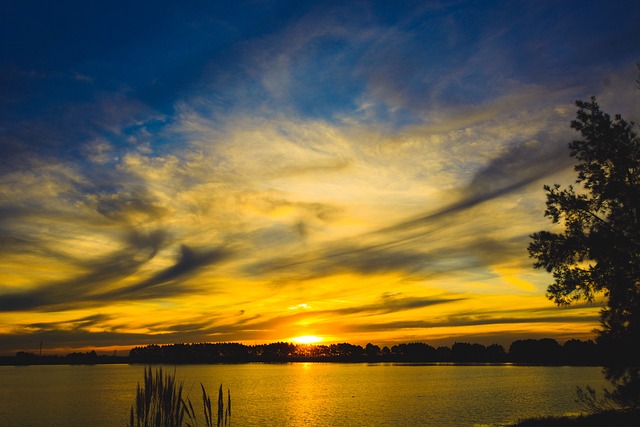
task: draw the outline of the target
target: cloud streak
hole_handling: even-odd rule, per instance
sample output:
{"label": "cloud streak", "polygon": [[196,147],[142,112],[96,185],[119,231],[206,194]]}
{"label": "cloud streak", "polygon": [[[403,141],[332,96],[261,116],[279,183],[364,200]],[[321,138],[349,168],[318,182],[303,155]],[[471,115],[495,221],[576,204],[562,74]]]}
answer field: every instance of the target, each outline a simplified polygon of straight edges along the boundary
{"label": "cloud streak", "polygon": [[[446,247],[438,247],[437,252],[418,248],[421,243],[426,248],[439,244],[442,235],[452,236],[444,230],[458,226],[465,213],[480,205],[522,190],[546,177],[565,171],[572,166],[566,145],[550,141],[545,144],[534,141],[523,144],[515,144],[493,159],[475,174],[467,186],[452,192],[460,194],[455,201],[437,210],[358,236],[330,243],[319,253],[296,256],[292,259],[280,258],[253,267],[249,271],[289,270],[305,266],[319,274],[349,270],[368,274],[382,271],[399,270],[411,274],[428,268],[433,261],[464,252],[470,254],[484,252],[492,253],[493,257],[484,257],[485,260],[504,260],[513,245],[510,237],[501,241],[485,236],[476,228],[476,236],[465,242],[463,249],[455,250],[450,241]],[[517,244],[525,244],[518,239]]]}
{"label": "cloud streak", "polygon": [[134,284],[114,288],[114,284],[133,275],[155,256],[164,239],[161,233],[154,233],[149,236],[132,236],[131,240],[137,244],[111,255],[105,259],[92,263],[91,271],[64,281],[45,284],[28,291],[8,293],[0,296],[0,311],[26,311],[36,309],[50,311],[62,311],[81,307],[102,306],[118,301],[127,301],[144,300],[150,298],[170,298],[177,295],[186,295],[194,290],[179,284],[202,268],[220,262],[228,255],[223,249],[205,251],[197,253],[185,245],[181,246],[180,255],[173,265],[157,272],[147,279]]}

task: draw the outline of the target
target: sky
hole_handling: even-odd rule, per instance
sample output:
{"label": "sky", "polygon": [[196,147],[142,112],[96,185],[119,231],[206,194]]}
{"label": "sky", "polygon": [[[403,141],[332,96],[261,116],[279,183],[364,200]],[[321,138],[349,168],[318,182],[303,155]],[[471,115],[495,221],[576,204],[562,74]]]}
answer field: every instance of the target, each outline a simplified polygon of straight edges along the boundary
{"label": "sky", "polygon": [[576,180],[567,144],[578,136],[569,128],[578,100],[596,96],[603,110],[639,122],[640,3],[633,1],[277,1],[60,1],[4,0],[0,7],[0,355],[24,351],[58,353],[88,348],[103,352],[153,344],[184,342],[237,342],[259,344],[280,341],[392,345],[399,342],[508,344],[517,339],[550,337],[559,340],[593,338],[603,299],[560,308],[544,296],[552,275],[533,269],[527,250],[532,232],[555,227],[545,216],[544,184],[570,184]]}

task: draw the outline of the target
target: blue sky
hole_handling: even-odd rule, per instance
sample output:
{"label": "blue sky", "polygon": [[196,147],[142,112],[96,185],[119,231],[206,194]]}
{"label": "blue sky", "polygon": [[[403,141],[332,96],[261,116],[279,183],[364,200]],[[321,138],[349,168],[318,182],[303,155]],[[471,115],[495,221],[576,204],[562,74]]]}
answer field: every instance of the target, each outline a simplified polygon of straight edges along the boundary
{"label": "blue sky", "polygon": [[640,94],[636,86],[640,56],[637,2],[564,1],[280,2],[78,2],[4,1],[0,7],[0,119],[0,352],[28,350],[43,339],[52,351],[79,348],[122,348],[150,343],[194,341],[270,342],[314,334],[326,342],[389,343],[413,340],[449,344],[457,340],[507,344],[517,338],[547,336],[559,339],[590,337],[597,324],[598,304],[558,308],[544,297],[550,276],[532,269],[526,251],[530,233],[546,228],[542,184],[575,180],[566,144],[577,136],[569,129],[576,100],[595,95],[605,110],[638,121]]}

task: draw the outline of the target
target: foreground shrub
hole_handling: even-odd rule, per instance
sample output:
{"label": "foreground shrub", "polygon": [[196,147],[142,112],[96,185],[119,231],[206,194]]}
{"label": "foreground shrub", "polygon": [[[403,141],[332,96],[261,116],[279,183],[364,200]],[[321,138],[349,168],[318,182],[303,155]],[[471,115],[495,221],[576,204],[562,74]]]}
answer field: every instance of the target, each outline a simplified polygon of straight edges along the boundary
{"label": "foreground shrub", "polygon": [[[183,426],[192,427],[198,427],[198,420],[190,398],[182,399],[183,383],[176,383],[174,374],[163,374],[162,368],[158,368],[154,374],[150,368],[145,368],[143,384],[138,383],[137,388],[135,406],[131,406],[129,427],[179,427]],[[222,385],[220,385],[218,399],[217,427],[229,424],[231,413],[231,400],[229,390],[227,394],[227,405],[225,409]],[[206,391],[205,387],[201,384],[204,417],[204,426],[213,427],[213,415],[211,407],[211,400]]]}

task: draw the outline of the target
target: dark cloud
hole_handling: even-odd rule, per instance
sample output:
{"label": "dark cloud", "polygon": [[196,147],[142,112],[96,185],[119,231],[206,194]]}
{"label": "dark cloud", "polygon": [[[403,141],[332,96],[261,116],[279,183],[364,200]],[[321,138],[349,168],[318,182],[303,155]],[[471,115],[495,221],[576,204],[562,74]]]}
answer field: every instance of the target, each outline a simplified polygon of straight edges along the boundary
{"label": "dark cloud", "polygon": [[369,316],[399,312],[436,305],[445,304],[464,300],[465,298],[456,297],[440,298],[427,298],[405,297],[400,297],[390,294],[384,294],[377,303],[359,306],[336,309],[318,311],[314,311],[313,314],[340,315],[347,315],[356,314],[365,316]]}
{"label": "dark cloud", "polygon": [[268,258],[264,261],[248,265],[244,270],[250,274],[257,275],[275,275],[281,277],[309,278],[326,276],[348,272],[357,272],[365,275],[370,274],[397,271],[403,271],[408,273],[420,271],[427,261],[428,256],[417,250],[395,250],[387,244],[366,246],[366,245],[359,246],[351,242],[335,242],[326,246],[322,252],[318,253],[281,257]]}
{"label": "dark cloud", "polygon": [[[329,243],[318,253],[272,258],[248,267],[248,272],[262,274],[276,273],[291,276],[314,277],[350,271],[365,274],[395,271],[433,275],[458,270],[463,267],[455,263],[444,266],[443,261],[465,258],[465,268],[474,268],[502,261],[521,254],[528,238],[528,233],[515,239],[511,237],[503,239],[487,236],[484,232],[490,233],[501,224],[493,224],[491,230],[483,230],[481,226],[470,223],[470,227],[463,232],[452,233],[453,228],[460,226],[462,214],[483,204],[518,191],[549,176],[571,167],[572,161],[568,154],[568,144],[562,139],[554,141],[550,135],[540,135],[546,142],[514,143],[477,172],[467,186],[458,191],[460,195],[458,200],[438,210],[357,237]],[[473,221],[466,217],[462,221]]]}
{"label": "dark cloud", "polygon": [[123,279],[132,275],[155,256],[157,252],[165,244],[165,235],[162,231],[148,234],[132,233],[127,237],[128,247],[99,260],[90,263],[83,261],[89,269],[87,273],[70,279],[38,286],[33,289],[20,292],[8,292],[0,296],[0,311],[23,311],[34,310],[59,311],[75,308],[108,304],[112,301],[170,297],[179,294],[184,294],[192,290],[183,286],[177,286],[178,283],[190,277],[203,267],[220,262],[229,255],[228,251],[221,248],[204,251],[195,251],[185,245],[181,246],[179,256],[174,265],[158,272],[149,278],[132,285],[113,289],[114,284]]}
{"label": "dark cloud", "polygon": [[[454,227],[441,220],[434,224],[426,225],[420,228],[418,233],[404,237],[387,236],[389,240],[377,243],[355,245],[353,241],[359,239],[348,239],[344,241],[334,242],[324,247],[324,252],[285,257],[271,258],[248,266],[246,272],[258,275],[273,275],[283,278],[306,279],[350,272],[365,275],[394,272],[423,277],[433,277],[467,269],[479,268],[501,262],[521,255],[529,235],[503,240],[496,238],[484,236],[480,233],[469,235],[468,231],[458,233],[447,233],[447,227]],[[464,264],[454,262],[464,258]],[[362,236],[361,240],[367,240],[367,236]]]}
{"label": "dark cloud", "polygon": [[537,316],[527,316],[526,311],[517,316],[501,316],[501,312],[494,313],[490,316],[457,316],[447,319],[396,321],[365,324],[357,324],[348,326],[349,330],[355,332],[377,332],[393,330],[412,329],[425,329],[447,327],[486,326],[493,325],[516,324],[556,323],[565,324],[578,323],[582,324],[590,322],[596,325],[600,317],[596,314],[588,316],[580,316],[572,317],[559,315]]}
{"label": "dark cloud", "polygon": [[[135,273],[143,265],[154,257],[165,241],[165,233],[158,231],[147,234],[132,232],[127,236],[127,246],[101,259],[95,260],[88,266],[89,271],[83,274],[67,280],[41,285],[33,289],[0,295],[0,311],[18,311],[36,309],[36,308],[56,311],[75,307],[81,303],[89,301],[97,301],[100,290],[114,283]],[[88,264],[84,259],[83,263]]]}
{"label": "dark cloud", "polygon": [[317,322],[317,318],[332,319],[343,318],[340,316],[348,316],[361,318],[365,317],[395,313],[432,306],[451,303],[465,299],[453,296],[447,297],[432,297],[428,298],[406,297],[389,294],[385,294],[375,302],[368,304],[317,310],[296,310],[289,314],[266,318],[259,316],[245,322],[235,322],[230,326],[239,330],[273,331],[282,328],[288,328],[293,324],[312,318]]}
{"label": "dark cloud", "polygon": [[57,331],[62,329],[67,330],[71,330],[84,329],[102,324],[106,321],[113,320],[112,316],[101,314],[93,314],[95,315],[86,316],[81,318],[62,321],[50,322],[31,323],[27,325],[23,325],[21,326],[35,332]]}
{"label": "dark cloud", "polygon": [[542,179],[560,171],[571,167],[573,162],[569,155],[568,147],[569,137],[560,137],[560,140],[549,140],[545,143],[532,142],[515,144],[505,149],[501,155],[489,161],[487,165],[479,170],[468,185],[460,190],[462,195],[458,200],[447,206],[434,212],[379,230],[378,233],[389,233],[422,227],[464,211],[486,202],[513,193]]}
{"label": "dark cloud", "polygon": [[103,300],[126,299],[140,299],[166,297],[178,294],[183,294],[188,290],[184,287],[177,287],[178,283],[185,280],[193,275],[200,269],[209,265],[217,263],[227,258],[230,254],[227,250],[220,248],[201,252],[197,252],[185,245],[180,246],[180,253],[176,263],[172,266],[155,274],[150,278],[137,284],[101,294],[99,299]]}
{"label": "dark cloud", "polygon": [[166,214],[167,209],[159,205],[150,195],[145,192],[137,191],[131,192],[124,189],[121,191],[117,191],[110,194],[101,194],[97,195],[95,208],[97,212],[112,220],[119,222],[130,222],[137,216],[136,220],[141,221],[158,220]]}
{"label": "dark cloud", "polygon": [[[206,342],[252,340],[260,339],[260,330],[254,325],[246,326],[248,322],[254,321],[256,317],[231,318],[234,322],[229,323],[229,319],[223,316],[201,316],[203,320],[195,322],[182,322],[178,324],[163,322],[151,323],[144,326],[151,331],[142,333],[125,332],[128,327],[108,326],[111,322],[117,323],[118,319],[112,316],[100,314],[65,321],[36,323],[19,325],[15,332],[7,333],[0,333],[0,341],[3,345],[0,349],[0,354],[9,354],[19,351],[38,351],[41,341],[43,345],[43,353],[47,354],[52,349],[92,348],[109,346],[128,347],[153,344],[172,344],[178,342]],[[214,325],[219,320],[226,321],[221,325]]]}
{"label": "dark cloud", "polygon": [[[150,323],[145,325],[151,331],[147,333],[129,333],[120,331],[118,326],[104,327],[102,332],[94,332],[108,322],[117,322],[117,318],[109,315],[99,314],[64,321],[22,324],[19,332],[0,334],[0,339],[3,343],[3,351],[35,351],[42,340],[45,349],[50,348],[85,348],[100,345],[131,346],[153,344],[171,344],[177,342],[259,341],[267,334],[310,317],[327,319],[320,323],[328,326],[335,319],[340,319],[340,327],[347,333],[370,333],[392,331],[399,331],[398,335],[402,336],[402,330],[424,329],[421,340],[433,345],[442,341],[442,345],[451,345],[452,338],[436,340],[429,339],[428,329],[442,327],[493,325],[510,325],[538,323],[554,323],[565,324],[590,322],[597,324],[598,314],[562,316],[555,307],[525,310],[505,310],[496,312],[468,311],[451,316],[434,318],[429,320],[418,319],[406,321],[372,322],[364,323],[354,322],[353,318],[365,318],[378,314],[385,314],[462,301],[459,297],[418,298],[392,294],[384,294],[375,303],[334,309],[301,311],[283,316],[267,317],[260,315],[207,315],[197,321],[174,324],[163,322]],[[532,338],[538,336],[536,332],[528,330],[493,333],[475,333],[466,337],[467,341],[485,343],[500,342],[507,345],[516,339]],[[580,312],[586,308],[594,308],[593,304],[584,303],[563,308],[564,312]],[[576,333],[568,331],[565,338],[576,338]],[[456,336],[458,341],[464,338]]]}
{"label": "dark cloud", "polygon": [[565,136],[539,135],[540,139],[545,142],[532,141],[514,144],[506,149],[497,157],[491,160],[486,166],[476,173],[467,190],[468,195],[483,194],[490,196],[497,197],[516,190],[569,167],[573,164],[573,160],[569,157],[568,142]]}
{"label": "dark cloud", "polygon": [[[3,344],[2,349],[4,354],[22,351],[37,352],[41,342],[43,346],[43,354],[49,354],[54,349],[69,349],[67,350],[94,348],[114,346],[121,347],[132,347],[140,345],[159,344],[166,344],[178,342],[182,342],[181,334],[164,334],[128,333],[120,331],[91,331],[84,329],[52,329],[30,333],[6,333],[0,334],[0,340]],[[191,336],[194,342],[198,342],[197,336]]]}
{"label": "dark cloud", "polygon": [[[134,173],[116,168],[112,163],[101,165],[83,165],[79,163],[57,164],[48,157],[34,157],[23,170],[0,178],[0,185],[7,194],[0,205],[0,251],[12,254],[39,254],[51,260],[55,259],[70,263],[83,263],[67,255],[62,241],[67,242],[79,236],[98,234],[119,239],[124,235],[125,244],[134,251],[137,246],[148,246],[143,242],[135,242],[137,233],[134,229],[142,224],[149,229],[167,213],[166,208],[148,191],[146,180]],[[113,255],[117,258],[122,258],[117,253]]]}

